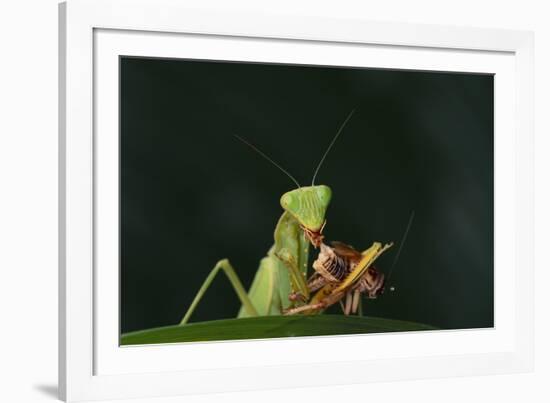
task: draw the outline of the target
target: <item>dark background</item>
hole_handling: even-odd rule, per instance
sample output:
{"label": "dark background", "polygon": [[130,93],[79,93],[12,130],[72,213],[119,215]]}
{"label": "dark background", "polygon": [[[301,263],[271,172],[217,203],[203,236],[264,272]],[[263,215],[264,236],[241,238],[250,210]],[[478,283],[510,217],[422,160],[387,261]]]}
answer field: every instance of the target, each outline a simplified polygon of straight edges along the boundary
{"label": "dark background", "polygon": [[[288,169],[303,185],[309,185],[315,167],[337,129],[352,109],[357,110],[321,169],[316,183],[331,186],[334,197],[327,213],[326,238],[343,241],[363,250],[375,240],[399,242],[412,209],[417,214],[390,282],[397,290],[363,303],[366,315],[422,322],[444,328],[493,327],[493,77],[489,75],[212,62],[123,57],[120,63],[121,87],[121,332],[178,323],[207,274],[218,260],[228,256],[248,288],[260,260],[271,246],[274,228],[281,211],[279,196],[294,187],[288,178],[232,136],[239,133]],[[234,317],[241,305],[224,275],[219,275],[191,320],[198,321]],[[378,268],[387,271],[397,250],[396,246],[379,259]]]}

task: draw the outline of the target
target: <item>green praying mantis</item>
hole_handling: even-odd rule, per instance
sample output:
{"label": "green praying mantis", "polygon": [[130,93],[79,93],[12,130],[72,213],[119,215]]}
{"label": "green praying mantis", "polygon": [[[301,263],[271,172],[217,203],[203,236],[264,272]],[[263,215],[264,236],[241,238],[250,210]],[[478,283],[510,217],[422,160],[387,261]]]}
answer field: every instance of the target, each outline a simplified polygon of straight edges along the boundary
{"label": "green praying mantis", "polygon": [[[353,109],[341,125],[327,148],[314,173],[311,186],[301,187],[297,180],[278,164],[254,146],[237,136],[241,140],[282,171],[296,184],[297,188],[283,194],[280,201],[283,212],[277,223],[274,233],[274,243],[262,260],[248,292],[244,288],[235,270],[228,259],[222,259],[215,265],[200,288],[180,323],[185,326],[212,282],[220,271],[225,273],[242,305],[238,313],[237,318],[300,313],[318,313],[326,306],[339,301],[346,296],[351,296],[352,292],[358,297],[358,282],[362,277],[371,273],[367,271],[374,260],[392,245],[382,246],[378,241],[360,255],[346,279],[337,283],[324,284],[314,296],[310,295],[312,290],[307,280],[309,245],[317,248],[323,244],[323,232],[326,222],[325,215],[332,196],[332,190],[326,185],[315,185],[315,179],[326,157],[353,114]],[[302,302],[300,306],[295,305]]]}

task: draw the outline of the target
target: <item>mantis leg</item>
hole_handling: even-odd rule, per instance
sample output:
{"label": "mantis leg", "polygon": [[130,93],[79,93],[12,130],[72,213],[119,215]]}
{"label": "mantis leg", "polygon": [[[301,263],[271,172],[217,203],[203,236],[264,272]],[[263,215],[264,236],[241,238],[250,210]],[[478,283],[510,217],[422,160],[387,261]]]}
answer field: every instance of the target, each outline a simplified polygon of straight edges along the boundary
{"label": "mantis leg", "polygon": [[304,276],[300,270],[298,263],[295,259],[286,249],[282,249],[279,253],[275,253],[276,258],[280,260],[288,270],[288,274],[290,278],[291,289],[291,293],[287,293],[286,298],[291,294],[298,294],[302,296],[307,300],[309,299],[309,290]]}
{"label": "mantis leg", "polygon": [[196,295],[182,320],[181,320],[180,325],[184,325],[186,324],[218,272],[221,270],[225,273],[234,289],[239,299],[249,315],[252,316],[257,316],[258,314],[248,295],[235,271],[227,259],[223,259],[218,262],[207,277]]}

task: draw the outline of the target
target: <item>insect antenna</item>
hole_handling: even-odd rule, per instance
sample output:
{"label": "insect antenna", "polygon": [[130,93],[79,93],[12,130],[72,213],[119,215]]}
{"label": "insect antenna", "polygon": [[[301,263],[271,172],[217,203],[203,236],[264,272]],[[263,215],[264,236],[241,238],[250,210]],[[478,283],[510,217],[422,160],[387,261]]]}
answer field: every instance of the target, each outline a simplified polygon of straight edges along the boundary
{"label": "insect antenna", "polygon": [[237,135],[233,136],[251,148],[264,158],[275,166],[288,176],[298,187],[298,188],[302,188],[298,182],[292,175],[264,153],[255,146],[241,137]]}
{"label": "insect antenna", "polygon": [[340,127],[336,134],[333,138],[327,149],[324,154],[319,163],[317,166],[312,179],[312,186],[314,186],[315,179],[317,175],[319,170],[328,154],[333,146],[335,142],[341,133],[343,129],[354,113],[356,109],[353,109],[349,114],[343,123]]}
{"label": "insect antenna", "polygon": [[413,221],[415,215],[415,211],[413,210],[409,218],[408,223],[405,230],[399,245],[399,247],[391,266],[390,267],[386,280],[386,284],[388,282],[399,258],[403,247],[407,237]]}

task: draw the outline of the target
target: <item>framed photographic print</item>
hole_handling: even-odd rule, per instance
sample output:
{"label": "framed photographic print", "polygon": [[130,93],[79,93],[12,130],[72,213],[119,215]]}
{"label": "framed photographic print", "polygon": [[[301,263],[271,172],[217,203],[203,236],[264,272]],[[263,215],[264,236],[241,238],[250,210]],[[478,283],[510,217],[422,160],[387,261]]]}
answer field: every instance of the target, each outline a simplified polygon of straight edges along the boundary
{"label": "framed photographic print", "polygon": [[529,371],[533,363],[532,162],[532,34],[527,32],[324,19],[293,15],[240,15],[188,9],[174,1],[71,1],[60,5],[60,392],[65,400],[143,397],[282,387],[324,385],[443,376]]}

